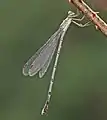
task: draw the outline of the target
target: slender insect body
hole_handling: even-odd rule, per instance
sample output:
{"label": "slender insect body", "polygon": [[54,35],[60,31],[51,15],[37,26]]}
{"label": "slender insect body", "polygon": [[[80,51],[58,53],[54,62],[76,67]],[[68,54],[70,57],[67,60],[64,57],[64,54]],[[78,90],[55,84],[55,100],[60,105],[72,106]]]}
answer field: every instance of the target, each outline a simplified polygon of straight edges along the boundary
{"label": "slender insect body", "polygon": [[54,54],[55,54],[56,49],[57,49],[56,56],[53,68],[50,82],[48,92],[47,98],[44,106],[41,113],[42,115],[47,113],[48,109],[48,107],[52,94],[53,82],[54,84],[56,70],[61,49],[64,38],[65,35],[71,23],[73,23],[80,27],[84,27],[89,26],[89,22],[83,25],[79,23],[75,22],[78,21],[82,21],[84,19],[84,15],[81,19],[75,18],[79,15],[71,11],[69,11],[68,14],[67,19],[66,17],[64,21],[63,19],[63,21],[60,25],[58,29],[49,39],[36,53],[32,56],[24,66],[23,69],[23,74],[26,76],[33,76],[38,73],[39,73],[39,77],[42,78],[45,74],[46,73],[51,62]]}

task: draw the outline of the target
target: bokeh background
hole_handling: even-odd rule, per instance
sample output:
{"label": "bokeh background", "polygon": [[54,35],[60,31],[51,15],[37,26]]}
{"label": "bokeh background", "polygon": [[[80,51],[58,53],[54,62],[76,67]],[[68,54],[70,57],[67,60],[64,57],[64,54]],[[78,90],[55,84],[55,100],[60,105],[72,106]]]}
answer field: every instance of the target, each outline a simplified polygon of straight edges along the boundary
{"label": "bokeh background", "polygon": [[[51,75],[53,65],[52,63],[50,67],[43,79],[39,79],[37,75],[33,77],[27,77],[23,76],[22,71],[23,66],[26,61],[35,53],[38,48],[43,45],[46,41],[57,29],[62,20],[66,17],[68,10],[72,10],[76,12],[75,7],[70,5],[67,0],[0,0],[0,120],[107,120],[107,39],[100,31],[96,31],[94,25],[86,28],[79,28],[72,24],[69,29],[64,39],[63,47],[62,47],[54,85],[53,94],[49,108],[48,116],[41,116],[40,112],[44,104],[46,98],[49,82]],[[106,22],[107,18],[106,3],[105,1],[103,8],[101,2],[97,2],[97,0],[88,0],[87,3],[91,5],[94,10],[100,12],[99,14]]]}

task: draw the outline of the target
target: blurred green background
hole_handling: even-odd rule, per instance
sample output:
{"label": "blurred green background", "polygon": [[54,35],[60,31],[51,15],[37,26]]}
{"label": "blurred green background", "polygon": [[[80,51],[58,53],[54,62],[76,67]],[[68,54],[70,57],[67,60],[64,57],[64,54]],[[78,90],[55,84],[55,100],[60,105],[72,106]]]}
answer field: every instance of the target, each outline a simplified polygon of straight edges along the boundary
{"label": "blurred green background", "polygon": [[[27,77],[23,76],[22,72],[22,68],[25,62],[35,53],[38,48],[43,45],[46,41],[57,29],[61,21],[66,17],[68,10],[72,10],[76,12],[75,7],[70,5],[67,0],[4,0],[0,0],[0,120],[107,120],[107,38],[100,32],[95,30],[95,28],[93,25],[89,27],[85,28],[79,28],[72,24],[69,29],[64,39],[63,47],[62,47],[54,85],[53,94],[49,108],[48,117],[39,115],[44,104],[46,97],[53,64],[52,63],[50,67],[43,79],[39,79],[37,75],[33,77]],[[100,16],[106,20],[107,18],[107,12],[100,10]],[[93,1],[88,0],[89,4]]]}

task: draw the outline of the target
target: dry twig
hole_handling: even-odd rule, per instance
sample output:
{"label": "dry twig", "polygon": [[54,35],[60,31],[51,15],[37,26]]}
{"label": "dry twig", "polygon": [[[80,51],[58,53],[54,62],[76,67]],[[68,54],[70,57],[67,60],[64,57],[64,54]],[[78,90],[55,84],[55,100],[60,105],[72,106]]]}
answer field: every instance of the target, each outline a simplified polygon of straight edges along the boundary
{"label": "dry twig", "polygon": [[107,24],[101,19],[102,18],[97,15],[98,12],[93,11],[83,0],[69,0],[69,3],[73,3],[81,12],[82,10],[82,13],[94,23],[97,30],[99,30],[104,34],[107,36]]}

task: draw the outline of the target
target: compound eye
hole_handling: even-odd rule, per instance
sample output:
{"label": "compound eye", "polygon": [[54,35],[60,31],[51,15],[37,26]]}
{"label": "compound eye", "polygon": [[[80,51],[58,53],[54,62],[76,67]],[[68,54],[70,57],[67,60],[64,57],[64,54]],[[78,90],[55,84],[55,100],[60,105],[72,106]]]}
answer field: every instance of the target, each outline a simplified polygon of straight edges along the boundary
{"label": "compound eye", "polygon": [[73,12],[69,11],[68,10],[68,14],[71,14]]}
{"label": "compound eye", "polygon": [[76,14],[74,12],[70,11],[68,11],[68,14],[72,15]]}

